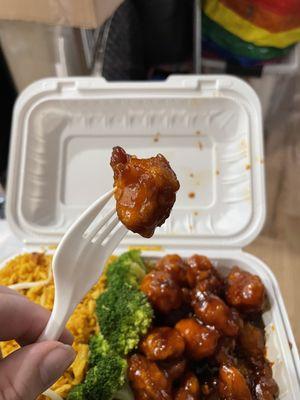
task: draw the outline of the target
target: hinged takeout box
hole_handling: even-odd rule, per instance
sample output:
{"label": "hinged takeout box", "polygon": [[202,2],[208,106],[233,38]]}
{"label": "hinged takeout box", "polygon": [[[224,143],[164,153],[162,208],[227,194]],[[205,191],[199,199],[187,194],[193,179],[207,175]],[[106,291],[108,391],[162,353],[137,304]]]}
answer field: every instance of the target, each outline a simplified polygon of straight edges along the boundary
{"label": "hinged takeout box", "polygon": [[266,326],[268,357],[274,364],[274,376],[280,387],[280,399],[300,400],[300,368],[298,354],[278,285],[272,273],[262,261],[242,251],[260,232],[265,216],[265,200],[262,123],[259,100],[251,88],[241,80],[226,76],[174,76],[164,82],[128,83],[109,83],[99,78],[46,79],[35,83],[25,90],[19,98],[14,111],[6,213],[11,228],[28,249],[57,243],[72,221],[94,200],[113,186],[112,173],[109,163],[112,147],[119,144],[129,153],[144,157],[162,152],[172,165],[181,184],[176,203],[170,217],[151,239],[147,240],[134,234],[128,234],[118,250],[130,246],[146,246],[145,257],[157,257],[166,252],[176,252],[184,257],[195,252],[205,254],[212,258],[218,267],[225,270],[234,265],[259,275],[267,288],[271,308],[263,314]]}

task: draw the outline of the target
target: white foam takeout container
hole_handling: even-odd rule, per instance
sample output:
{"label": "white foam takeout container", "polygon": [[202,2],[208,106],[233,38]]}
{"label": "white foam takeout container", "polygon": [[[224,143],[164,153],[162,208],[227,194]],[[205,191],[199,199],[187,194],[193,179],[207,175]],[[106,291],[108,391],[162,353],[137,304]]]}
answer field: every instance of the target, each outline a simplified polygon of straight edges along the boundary
{"label": "white foam takeout container", "polygon": [[100,78],[47,79],[34,83],[21,94],[15,106],[10,157],[6,215],[12,231],[23,243],[22,248],[15,249],[14,254],[57,243],[72,221],[94,200],[112,187],[112,173],[109,163],[112,146],[121,145],[130,153],[140,156],[150,156],[159,152],[164,154],[176,172],[181,184],[176,203],[170,217],[150,240],[129,233],[117,251],[121,251],[130,245],[160,246],[157,251],[145,251],[145,257],[157,257],[169,252],[176,252],[184,257],[196,252],[210,256],[221,270],[237,265],[260,276],[266,286],[271,307],[263,315],[266,328],[268,357],[273,363],[274,376],[280,387],[280,400],[300,400],[300,374],[299,357],[277,281],[269,269],[262,261],[241,250],[254,239],[260,231],[265,219],[265,198],[261,110],[259,100],[251,88],[241,80],[226,76],[174,76],[164,82],[150,83],[109,83]]}

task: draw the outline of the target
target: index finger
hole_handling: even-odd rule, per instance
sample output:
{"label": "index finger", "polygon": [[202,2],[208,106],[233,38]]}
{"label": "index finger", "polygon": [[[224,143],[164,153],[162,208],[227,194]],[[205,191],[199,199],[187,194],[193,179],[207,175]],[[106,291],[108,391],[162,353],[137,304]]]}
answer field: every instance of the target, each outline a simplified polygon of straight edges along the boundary
{"label": "index finger", "polygon": [[[50,316],[50,312],[42,307],[32,302],[22,295],[17,295],[14,291],[7,288],[0,287],[0,341],[15,339],[22,346],[36,342],[46,325]],[[59,340],[67,344],[72,344],[73,340],[73,336],[66,328]]]}

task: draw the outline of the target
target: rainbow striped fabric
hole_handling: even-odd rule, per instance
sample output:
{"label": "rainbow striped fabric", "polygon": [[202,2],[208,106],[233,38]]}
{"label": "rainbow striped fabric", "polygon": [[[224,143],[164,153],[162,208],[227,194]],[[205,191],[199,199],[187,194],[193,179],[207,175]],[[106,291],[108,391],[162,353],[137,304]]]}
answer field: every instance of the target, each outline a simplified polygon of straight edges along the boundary
{"label": "rainbow striped fabric", "polygon": [[285,56],[294,44],[300,41],[300,0],[205,0],[203,7],[203,29],[204,43],[223,57],[235,60],[242,65],[254,65],[257,63],[264,63]]}

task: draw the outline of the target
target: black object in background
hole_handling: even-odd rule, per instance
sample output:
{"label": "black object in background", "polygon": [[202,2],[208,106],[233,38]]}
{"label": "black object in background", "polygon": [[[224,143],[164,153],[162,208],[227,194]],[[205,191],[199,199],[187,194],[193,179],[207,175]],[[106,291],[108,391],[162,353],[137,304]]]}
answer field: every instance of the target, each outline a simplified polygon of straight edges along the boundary
{"label": "black object in background", "polygon": [[125,0],[110,19],[100,28],[96,42],[92,72],[101,75],[110,81],[143,80],[150,78],[162,79],[172,73],[182,70],[181,63],[185,65],[192,60],[193,52],[193,10],[194,0]]}
{"label": "black object in background", "polygon": [[152,66],[169,63],[167,64],[183,62],[192,57],[193,45],[193,0],[133,0],[136,5],[141,20],[144,40],[144,53],[147,66]]}
{"label": "black object in background", "polygon": [[125,0],[109,20],[101,27],[96,44],[95,57],[93,71],[95,73],[99,73],[109,81],[141,80],[146,78],[146,73],[143,52],[143,42],[141,24],[136,8],[132,0]]}
{"label": "black object in background", "polygon": [[0,93],[1,115],[0,148],[0,182],[4,188],[5,187],[6,181],[6,176],[8,156],[11,124],[12,113],[13,107],[17,94],[13,83],[3,54],[0,47]]}
{"label": "black object in background", "polygon": [[261,77],[262,75],[263,70],[263,66],[244,67],[238,64],[232,63],[227,62],[226,67],[226,74],[232,75],[236,75],[242,77]]}

